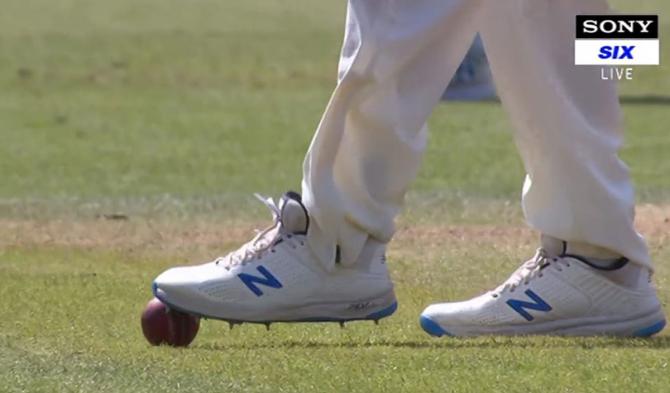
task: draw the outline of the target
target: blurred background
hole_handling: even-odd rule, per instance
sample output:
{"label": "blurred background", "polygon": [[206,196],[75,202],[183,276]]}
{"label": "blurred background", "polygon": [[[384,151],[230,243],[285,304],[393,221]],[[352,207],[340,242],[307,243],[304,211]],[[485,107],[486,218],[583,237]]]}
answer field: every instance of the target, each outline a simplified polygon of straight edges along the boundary
{"label": "blurred background", "polygon": [[[14,217],[88,215],[109,212],[146,215],[236,214],[252,199],[251,192],[277,194],[288,188],[298,189],[303,155],[334,85],[345,10],[344,2],[249,0],[242,2],[214,0],[1,0],[0,21],[0,216]],[[524,173],[514,148],[507,119],[497,102],[440,104],[430,121],[431,139],[424,166],[408,198],[408,209],[418,212],[447,206],[446,214],[463,215],[471,204],[510,204],[515,210]],[[634,81],[621,83],[626,117],[627,141],[623,156],[631,166],[641,202],[664,200],[670,197],[670,138],[667,127],[670,105],[670,63],[657,67],[636,67]],[[662,63],[669,57],[670,3],[664,0],[616,1],[612,5],[624,12],[661,14]]]}

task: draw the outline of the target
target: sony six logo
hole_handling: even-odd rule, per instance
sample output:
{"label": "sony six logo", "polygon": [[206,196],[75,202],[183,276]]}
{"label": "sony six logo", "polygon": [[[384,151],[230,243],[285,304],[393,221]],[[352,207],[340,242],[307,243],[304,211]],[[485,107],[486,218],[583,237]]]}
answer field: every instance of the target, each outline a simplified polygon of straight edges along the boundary
{"label": "sony six logo", "polygon": [[580,65],[659,65],[659,22],[658,15],[577,15],[576,20],[575,64]]}

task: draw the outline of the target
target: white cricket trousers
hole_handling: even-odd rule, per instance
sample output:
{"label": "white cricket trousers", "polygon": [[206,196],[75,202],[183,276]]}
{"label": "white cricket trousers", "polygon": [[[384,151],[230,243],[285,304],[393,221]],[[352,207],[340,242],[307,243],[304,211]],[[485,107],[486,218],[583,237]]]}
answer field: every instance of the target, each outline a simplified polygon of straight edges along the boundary
{"label": "white cricket trousers", "polygon": [[[628,170],[617,154],[622,142],[621,115],[615,83],[601,80],[598,69],[574,65],[575,14],[609,12],[607,0],[349,0],[345,37],[339,65],[338,83],[318,127],[305,160],[302,190],[305,203],[313,218],[308,241],[326,267],[332,267],[335,255],[335,245],[339,245],[342,263],[354,263],[369,238],[383,242],[389,242],[395,232],[394,219],[401,209],[407,189],[417,174],[427,142],[426,121],[467,51],[476,33],[481,34],[501,100],[515,128],[514,137],[527,173],[523,187],[522,206],[528,224],[541,233],[563,240],[600,247],[625,256],[634,262],[652,268],[645,241],[634,229],[634,193]],[[498,165],[494,156],[489,165]]]}

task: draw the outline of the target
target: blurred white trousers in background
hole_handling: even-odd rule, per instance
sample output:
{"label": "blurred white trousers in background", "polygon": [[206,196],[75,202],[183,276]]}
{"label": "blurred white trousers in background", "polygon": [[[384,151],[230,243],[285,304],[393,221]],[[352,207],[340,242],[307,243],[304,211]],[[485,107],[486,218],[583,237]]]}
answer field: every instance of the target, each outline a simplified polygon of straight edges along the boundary
{"label": "blurred white trousers in background", "polygon": [[[590,244],[621,254],[642,265],[651,266],[646,244],[634,228],[634,192],[627,168],[616,153],[622,144],[621,117],[615,83],[600,79],[598,70],[574,64],[575,14],[608,13],[607,1],[600,0],[349,0],[345,38],[340,60],[338,83],[317,129],[304,163],[303,198],[313,218],[309,238],[310,244],[326,267],[332,266],[336,245],[340,246],[342,263],[353,263],[369,237],[387,243],[394,234],[394,219],[401,209],[406,191],[417,174],[427,142],[426,121],[467,51],[477,31],[481,34],[499,95],[514,127],[514,138],[527,172],[523,188],[522,205],[528,225],[542,233],[567,241]],[[490,165],[498,165],[494,156]]]}

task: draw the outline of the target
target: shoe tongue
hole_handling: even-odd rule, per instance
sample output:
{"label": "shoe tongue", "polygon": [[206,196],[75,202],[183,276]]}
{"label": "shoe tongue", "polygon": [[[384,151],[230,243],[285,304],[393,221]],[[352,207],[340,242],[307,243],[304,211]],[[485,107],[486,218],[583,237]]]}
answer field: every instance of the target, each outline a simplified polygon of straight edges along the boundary
{"label": "shoe tongue", "polygon": [[309,226],[309,218],[307,210],[302,203],[300,194],[292,191],[287,191],[282,197],[279,202],[280,218],[282,225],[288,232],[296,234],[306,234]]}

